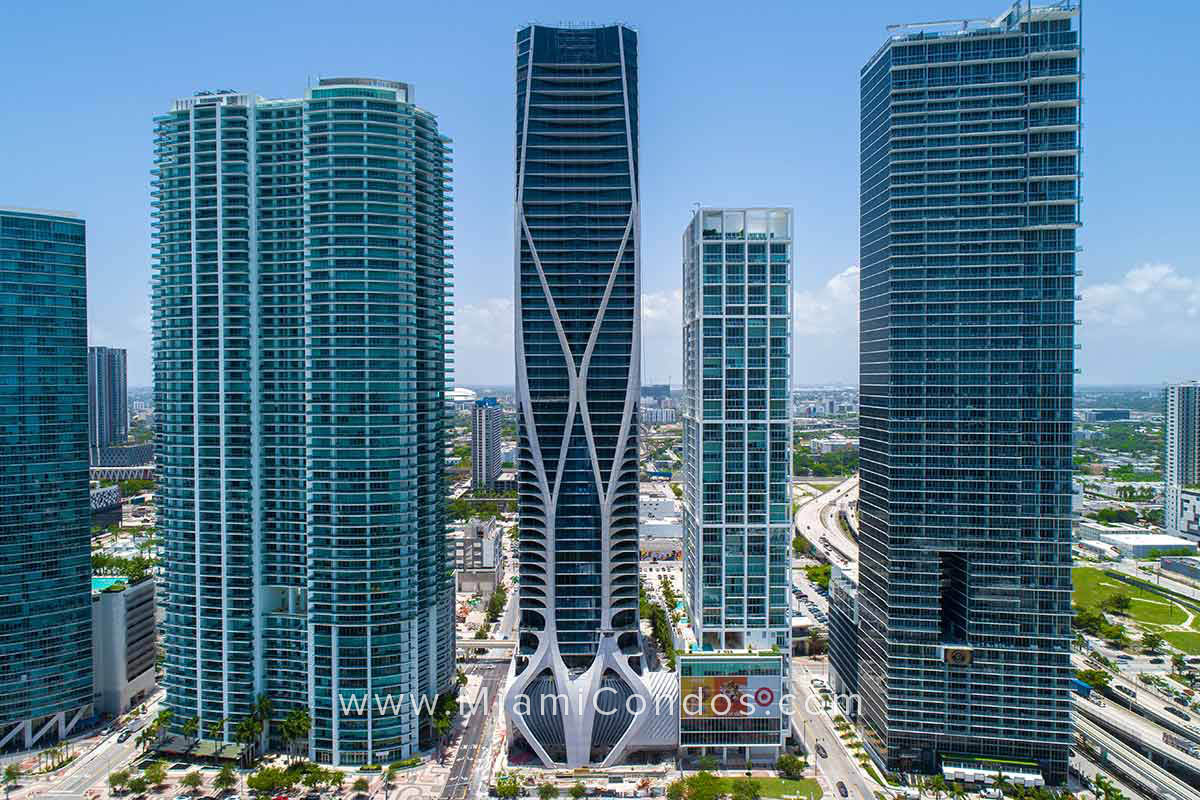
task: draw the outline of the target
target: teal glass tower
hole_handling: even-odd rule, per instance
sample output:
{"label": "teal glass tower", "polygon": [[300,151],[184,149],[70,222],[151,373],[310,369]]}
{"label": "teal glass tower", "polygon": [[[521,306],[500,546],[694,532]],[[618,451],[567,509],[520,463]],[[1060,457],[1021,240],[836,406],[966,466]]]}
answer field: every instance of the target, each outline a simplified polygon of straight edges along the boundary
{"label": "teal glass tower", "polygon": [[1040,8],[1017,2],[995,19],[899,26],[861,71],[861,467],[857,663],[863,740],[887,770],[935,772],[947,763],[1038,774],[1049,784],[1065,784],[1072,737],[1070,712],[1072,425],[1076,262],[1080,175],[1080,40],[1078,3],[1066,0]]}
{"label": "teal glass tower", "polygon": [[790,607],[792,430],[790,400],[792,211],[785,208],[698,208],[683,235],[683,376],[684,526],[685,594],[698,641],[704,650],[790,649],[791,628]]}
{"label": "teal glass tower", "polygon": [[[424,721],[417,703],[449,688],[454,673],[453,583],[445,542],[443,473],[451,240],[450,209],[451,149],[434,116],[414,104],[410,85],[374,78],[324,78],[300,99],[271,100],[229,91],[204,92],[177,102],[156,121],[154,339],[160,522],[166,550],[166,700],[177,724],[198,717],[201,731],[223,720],[221,740],[232,741],[235,726],[265,695],[277,724],[293,709],[307,709],[312,721],[309,754],[317,762],[350,765],[408,757],[421,745]],[[278,745],[279,724],[268,726]]]}
{"label": "teal glass tower", "polygon": [[0,751],[40,746],[67,736],[80,721],[91,717],[93,681],[91,650],[91,566],[88,437],[88,391],[85,222],[71,213],[0,208],[0,493],[4,510],[0,525]]}

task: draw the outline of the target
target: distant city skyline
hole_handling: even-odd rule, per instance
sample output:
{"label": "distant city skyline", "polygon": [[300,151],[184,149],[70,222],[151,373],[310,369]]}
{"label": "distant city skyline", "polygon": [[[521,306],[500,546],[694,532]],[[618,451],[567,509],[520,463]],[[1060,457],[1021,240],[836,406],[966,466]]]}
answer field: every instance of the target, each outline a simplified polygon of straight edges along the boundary
{"label": "distant city skyline", "polygon": [[[485,5],[457,15],[436,6],[397,10],[374,0],[361,2],[362,13],[335,19],[270,2],[251,7],[218,0],[211,13],[280,32],[250,49],[163,38],[159,31],[191,24],[189,9],[133,1],[115,6],[78,6],[54,19],[57,57],[44,57],[46,14],[34,5],[16,6],[5,17],[6,44],[0,62],[24,76],[9,88],[25,124],[0,129],[1,203],[75,209],[89,220],[89,344],[128,348],[130,385],[150,383],[150,265],[146,121],[160,110],[162,98],[228,86],[279,96],[294,91],[296,75],[367,74],[399,76],[419,86],[418,103],[438,109],[440,125],[455,132],[458,383],[512,383],[512,282],[506,255],[512,249],[512,31],[527,20],[595,19],[596,7],[580,2]],[[902,5],[865,0],[850,13],[833,3],[799,9],[783,2],[765,3],[752,14],[729,14],[717,3],[654,7],[630,1],[607,4],[604,14],[631,23],[651,47],[642,78],[643,219],[645,376],[681,381],[678,235],[694,202],[734,206],[766,201],[796,207],[795,382],[857,382],[858,78],[862,52],[875,49],[893,21],[992,15],[992,0],[913,0]],[[1127,5],[1088,4],[1086,173],[1088,226],[1081,238],[1080,383],[1157,383],[1190,378],[1191,355],[1200,344],[1200,268],[1190,188],[1200,179],[1200,160],[1185,157],[1199,111],[1175,101],[1190,94],[1191,25],[1163,23],[1196,18],[1183,3],[1165,2],[1133,12]],[[714,158],[734,130],[755,130],[755,147]],[[108,91],[62,93],[82,75],[94,86],[119,87],[119,104]],[[720,83],[721,111],[701,101],[706,76]],[[1130,60],[1129,42],[1154,41]],[[408,33],[402,51],[393,46],[398,25]],[[86,148],[74,141],[79,129],[93,131]],[[320,48],[295,48],[295,41],[320,41]],[[447,58],[445,43],[453,36],[456,56]]]}

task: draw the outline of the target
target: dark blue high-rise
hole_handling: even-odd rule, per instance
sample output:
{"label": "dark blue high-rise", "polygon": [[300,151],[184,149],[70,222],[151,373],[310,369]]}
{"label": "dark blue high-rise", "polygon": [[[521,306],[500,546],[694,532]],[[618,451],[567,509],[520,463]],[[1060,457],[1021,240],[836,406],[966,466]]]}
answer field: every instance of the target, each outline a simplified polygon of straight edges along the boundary
{"label": "dark blue high-rise", "polygon": [[861,548],[857,674],[863,741],[888,770],[996,768],[1039,775],[1048,783],[1064,783],[1073,732],[1070,719],[1072,414],[1077,233],[1079,218],[1080,43],[1077,2],[1040,7],[1016,4],[995,19],[899,26],[861,71]]}
{"label": "dark blue high-rise", "polygon": [[[611,763],[630,745],[636,724],[624,708],[624,699],[642,693],[643,658],[638,625],[638,447],[636,406],[640,382],[637,34],[625,26],[558,28],[535,25],[519,30],[516,41],[516,188],[515,207],[516,357],[519,442],[520,584],[520,645],[517,675],[506,700],[518,736],[547,764]],[[541,712],[537,698],[555,693],[586,698],[577,713]],[[600,694],[623,711],[597,717],[591,698]],[[529,696],[531,713],[521,713],[516,699]]]}

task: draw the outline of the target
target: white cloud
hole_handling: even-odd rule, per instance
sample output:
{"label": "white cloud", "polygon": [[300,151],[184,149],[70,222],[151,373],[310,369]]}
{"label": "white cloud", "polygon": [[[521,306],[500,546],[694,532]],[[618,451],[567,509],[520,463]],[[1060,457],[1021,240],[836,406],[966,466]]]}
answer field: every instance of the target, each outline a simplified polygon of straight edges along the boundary
{"label": "white cloud", "polygon": [[854,334],[855,350],[858,330],[859,266],[852,265],[837,273],[815,290],[800,290],[795,292],[793,311],[793,334],[798,339],[803,337]]}
{"label": "white cloud", "polygon": [[455,383],[460,384],[485,384],[512,385],[514,381],[514,307],[512,298],[486,298],[479,302],[457,306],[455,310]]}
{"label": "white cloud", "polygon": [[1151,330],[1160,330],[1185,320],[1194,320],[1200,313],[1200,281],[1177,272],[1174,266],[1166,264],[1146,264],[1127,271],[1118,282],[1103,283],[1081,288],[1083,298],[1079,305],[1080,316],[1087,323],[1103,326],[1127,327],[1148,325]]}

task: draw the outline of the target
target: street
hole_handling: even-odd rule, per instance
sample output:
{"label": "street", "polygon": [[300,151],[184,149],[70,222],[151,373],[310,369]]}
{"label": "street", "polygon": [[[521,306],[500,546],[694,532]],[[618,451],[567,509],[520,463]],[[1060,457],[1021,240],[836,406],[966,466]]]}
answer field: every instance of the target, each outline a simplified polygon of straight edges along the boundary
{"label": "street", "polygon": [[[824,662],[810,664],[808,659],[797,658],[792,661],[792,683],[796,698],[796,714],[800,721],[810,762],[825,776],[831,789],[836,793],[836,785],[838,781],[844,782],[851,798],[862,800],[875,800],[875,791],[863,776],[858,764],[844,747],[828,712],[819,709],[816,695],[809,684],[813,678],[826,678],[821,673]],[[827,753],[825,757],[819,757],[816,747],[819,743]]]}
{"label": "street", "polygon": [[459,742],[441,798],[445,800],[463,800],[468,797],[480,756],[490,758],[490,741],[483,741],[484,732],[490,729],[486,722],[491,719],[498,704],[498,698],[508,667],[508,661],[501,662],[474,664],[467,667],[469,674],[482,674],[482,686],[479,699],[487,704],[483,707],[472,708]]}

